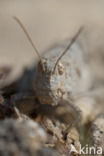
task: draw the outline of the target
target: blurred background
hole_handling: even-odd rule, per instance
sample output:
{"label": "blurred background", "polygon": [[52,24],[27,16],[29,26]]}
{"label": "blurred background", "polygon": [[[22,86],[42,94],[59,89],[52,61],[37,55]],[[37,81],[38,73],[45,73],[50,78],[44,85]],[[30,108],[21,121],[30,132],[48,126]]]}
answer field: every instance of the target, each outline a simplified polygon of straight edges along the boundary
{"label": "blurred background", "polygon": [[8,78],[2,80],[2,82],[9,83],[13,82],[19,77],[20,77],[23,71],[24,67],[31,67],[38,59],[30,44],[26,38],[23,32],[16,22],[13,18],[13,16],[17,16],[23,23],[31,36],[34,43],[41,54],[51,47],[58,43],[60,43],[66,39],[72,37],[72,35],[76,33],[80,26],[84,25],[85,29],[87,30],[87,34],[86,39],[88,43],[88,47],[90,51],[94,51],[99,49],[103,49],[104,41],[104,0],[77,0],[79,1],[73,0],[43,0],[45,1],[39,0],[0,0],[0,67],[5,66],[10,66],[12,69],[12,71]]}

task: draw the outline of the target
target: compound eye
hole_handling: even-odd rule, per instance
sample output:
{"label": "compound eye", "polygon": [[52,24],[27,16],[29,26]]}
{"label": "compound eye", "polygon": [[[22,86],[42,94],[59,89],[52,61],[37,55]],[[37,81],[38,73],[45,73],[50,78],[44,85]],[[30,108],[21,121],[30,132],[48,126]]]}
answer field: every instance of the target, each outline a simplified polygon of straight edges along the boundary
{"label": "compound eye", "polygon": [[44,70],[45,70],[46,66],[47,59],[46,61],[46,59],[42,59],[42,63],[41,60],[38,65],[38,71],[41,72]]}
{"label": "compound eye", "polygon": [[58,72],[60,75],[64,75],[63,74],[65,70],[65,69],[62,63],[58,63]]}

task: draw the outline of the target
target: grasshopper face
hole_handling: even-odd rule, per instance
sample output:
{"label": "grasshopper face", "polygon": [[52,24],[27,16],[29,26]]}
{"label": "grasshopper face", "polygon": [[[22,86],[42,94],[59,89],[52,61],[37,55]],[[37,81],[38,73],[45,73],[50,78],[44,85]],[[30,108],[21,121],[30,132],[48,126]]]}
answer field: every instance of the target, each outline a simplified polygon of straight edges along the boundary
{"label": "grasshopper face", "polygon": [[45,70],[43,70],[41,62],[38,63],[40,64],[38,64],[36,73],[35,78],[35,91],[38,98],[40,102],[40,103],[44,104],[48,104],[57,105],[65,93],[64,85],[65,81],[64,82],[65,78],[65,71],[64,67],[61,63],[61,62],[58,64],[56,69],[54,73],[53,72],[53,68],[55,63],[55,59],[50,58],[46,59],[45,57],[44,62],[44,66]]}

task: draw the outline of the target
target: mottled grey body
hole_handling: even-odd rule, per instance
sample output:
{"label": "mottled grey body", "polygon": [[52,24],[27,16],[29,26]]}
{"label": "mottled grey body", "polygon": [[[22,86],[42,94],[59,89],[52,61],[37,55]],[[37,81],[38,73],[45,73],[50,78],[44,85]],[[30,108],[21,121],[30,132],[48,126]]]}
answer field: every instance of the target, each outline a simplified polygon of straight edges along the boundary
{"label": "mottled grey body", "polygon": [[45,71],[43,71],[41,63],[38,64],[36,73],[35,78],[35,91],[37,96],[39,100],[42,104],[48,104],[57,105],[61,99],[69,99],[73,100],[77,95],[81,95],[86,92],[88,91],[88,90],[91,86],[91,74],[88,63],[86,57],[87,56],[86,54],[80,46],[79,43],[75,42],[67,52],[61,59],[58,64],[54,73],[52,73],[53,70],[56,62],[59,57],[62,53],[67,45],[66,44],[64,45],[58,46],[55,48],[45,53],[44,58],[43,56],[44,60]]}

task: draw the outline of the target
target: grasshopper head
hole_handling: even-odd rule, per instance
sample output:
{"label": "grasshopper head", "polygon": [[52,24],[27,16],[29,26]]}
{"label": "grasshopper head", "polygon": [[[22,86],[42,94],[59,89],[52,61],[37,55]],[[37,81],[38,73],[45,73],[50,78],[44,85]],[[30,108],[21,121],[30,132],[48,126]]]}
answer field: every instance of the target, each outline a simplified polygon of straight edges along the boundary
{"label": "grasshopper head", "polygon": [[[64,67],[61,63],[60,61],[57,66],[55,71],[53,73],[53,68],[55,64],[55,61],[57,60],[50,58],[50,59],[48,58],[47,60],[45,57],[42,65],[40,61],[39,64],[38,64],[36,73],[35,78],[35,91],[38,98],[40,102],[40,103],[44,104],[48,104],[57,105],[60,100],[63,96],[64,92],[65,93],[64,89],[65,77],[65,71]],[[44,64],[44,69],[43,67]]]}

